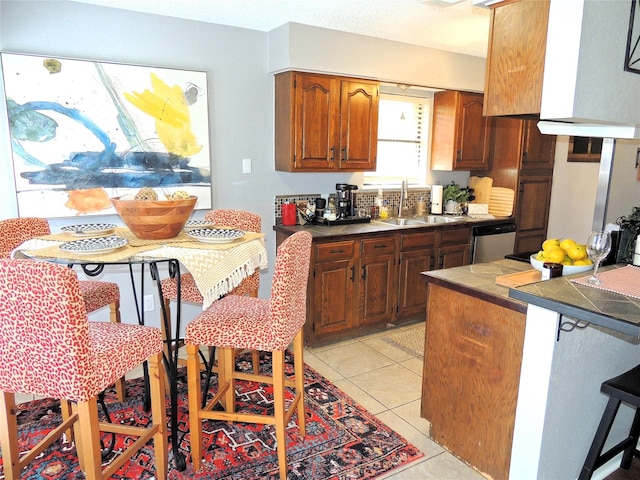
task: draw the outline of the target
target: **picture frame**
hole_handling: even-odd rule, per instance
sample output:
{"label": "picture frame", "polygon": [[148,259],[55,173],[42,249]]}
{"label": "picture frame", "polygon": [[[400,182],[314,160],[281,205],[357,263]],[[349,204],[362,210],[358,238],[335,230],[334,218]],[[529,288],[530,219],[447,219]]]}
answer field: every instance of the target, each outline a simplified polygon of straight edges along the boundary
{"label": "picture frame", "polygon": [[1,53],[1,60],[18,210],[20,216],[36,216],[50,218],[115,214],[110,198],[135,195],[142,187],[151,187],[161,199],[179,190],[198,197],[196,209],[210,209],[212,193],[208,114],[207,72],[10,53]]}
{"label": "picture frame", "polygon": [[631,0],[631,6],[627,40],[625,58],[624,70],[633,73],[640,74],[640,0]]}

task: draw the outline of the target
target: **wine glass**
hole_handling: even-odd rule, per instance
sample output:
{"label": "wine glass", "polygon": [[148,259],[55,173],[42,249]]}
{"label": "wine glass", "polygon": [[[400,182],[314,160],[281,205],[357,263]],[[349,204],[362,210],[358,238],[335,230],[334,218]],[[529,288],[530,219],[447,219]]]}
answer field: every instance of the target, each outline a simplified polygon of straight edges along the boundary
{"label": "wine glass", "polygon": [[594,261],[594,268],[592,276],[588,280],[590,284],[599,285],[603,282],[597,278],[597,270],[602,260],[607,256],[611,249],[611,237],[609,232],[603,231],[592,231],[589,236],[587,241],[586,248],[590,258]]}

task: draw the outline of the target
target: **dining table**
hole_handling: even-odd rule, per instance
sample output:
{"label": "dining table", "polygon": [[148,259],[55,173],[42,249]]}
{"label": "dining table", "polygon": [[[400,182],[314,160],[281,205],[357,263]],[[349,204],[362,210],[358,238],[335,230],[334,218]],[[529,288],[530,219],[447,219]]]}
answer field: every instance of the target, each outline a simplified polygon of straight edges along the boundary
{"label": "dining table", "polygon": [[173,457],[176,469],[182,471],[187,467],[184,455],[179,451],[177,402],[178,392],[178,351],[181,344],[181,265],[193,275],[194,280],[204,299],[203,309],[230,292],[257,269],[266,269],[268,264],[264,233],[242,232],[242,236],[225,239],[191,235],[184,229],[174,238],[155,240],[137,238],[128,228],[111,225],[102,225],[110,228],[81,229],[70,229],[28,240],[15,250],[13,257],[20,256],[33,259],[80,266],[88,276],[98,276],[110,265],[128,265],[138,324],[145,324],[143,295],[139,295],[136,285],[134,267],[139,267],[140,289],[144,293],[145,267],[148,267],[151,279],[156,285],[159,298],[163,298],[161,283],[161,270],[165,278],[174,278],[177,283],[177,305],[173,313],[168,312],[161,300],[161,314],[165,335],[164,363],[168,373],[171,417],[170,431]]}

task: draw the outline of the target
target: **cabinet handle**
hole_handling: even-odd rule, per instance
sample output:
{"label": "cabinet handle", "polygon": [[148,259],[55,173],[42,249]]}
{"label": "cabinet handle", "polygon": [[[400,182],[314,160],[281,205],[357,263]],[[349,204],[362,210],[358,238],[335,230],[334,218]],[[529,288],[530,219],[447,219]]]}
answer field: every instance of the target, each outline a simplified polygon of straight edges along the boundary
{"label": "cabinet handle", "polygon": [[334,161],[334,146],[331,146],[330,149],[331,154],[330,158],[330,162],[333,163]]}
{"label": "cabinet handle", "polygon": [[376,245],[375,244],[374,249],[384,249],[388,248],[388,245],[384,244],[382,245]]}
{"label": "cabinet handle", "polygon": [[528,159],[528,152],[526,151],[524,151],[522,155],[523,157],[523,162],[526,162]]}
{"label": "cabinet handle", "polygon": [[343,147],[342,150],[342,161],[345,162],[347,161],[347,156],[346,147]]}
{"label": "cabinet handle", "polygon": [[366,278],[366,267],[364,266],[361,267],[362,271],[361,276],[362,280],[365,280]]}
{"label": "cabinet handle", "polygon": [[429,270],[434,270],[435,264],[435,257],[432,256],[431,258]]}
{"label": "cabinet handle", "polygon": [[351,270],[351,281],[353,282],[355,281],[355,277],[354,272],[355,274],[355,269],[352,265]]}
{"label": "cabinet handle", "polygon": [[457,157],[456,162],[460,162],[461,160],[461,150],[457,150]]}
{"label": "cabinet handle", "polygon": [[330,252],[332,254],[336,254],[343,253],[346,251],[343,249],[331,249]]}
{"label": "cabinet handle", "polygon": [[443,253],[440,257],[440,264],[439,268],[444,268],[444,255]]}

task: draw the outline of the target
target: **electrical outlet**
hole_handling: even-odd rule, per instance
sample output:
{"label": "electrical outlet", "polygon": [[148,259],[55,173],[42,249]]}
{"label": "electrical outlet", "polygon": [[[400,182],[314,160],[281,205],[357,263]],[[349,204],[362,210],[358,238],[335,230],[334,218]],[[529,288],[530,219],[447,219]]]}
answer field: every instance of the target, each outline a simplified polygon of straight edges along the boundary
{"label": "electrical outlet", "polygon": [[153,311],[154,309],[154,299],[153,295],[145,295],[144,298],[143,309],[145,312],[148,311]]}

